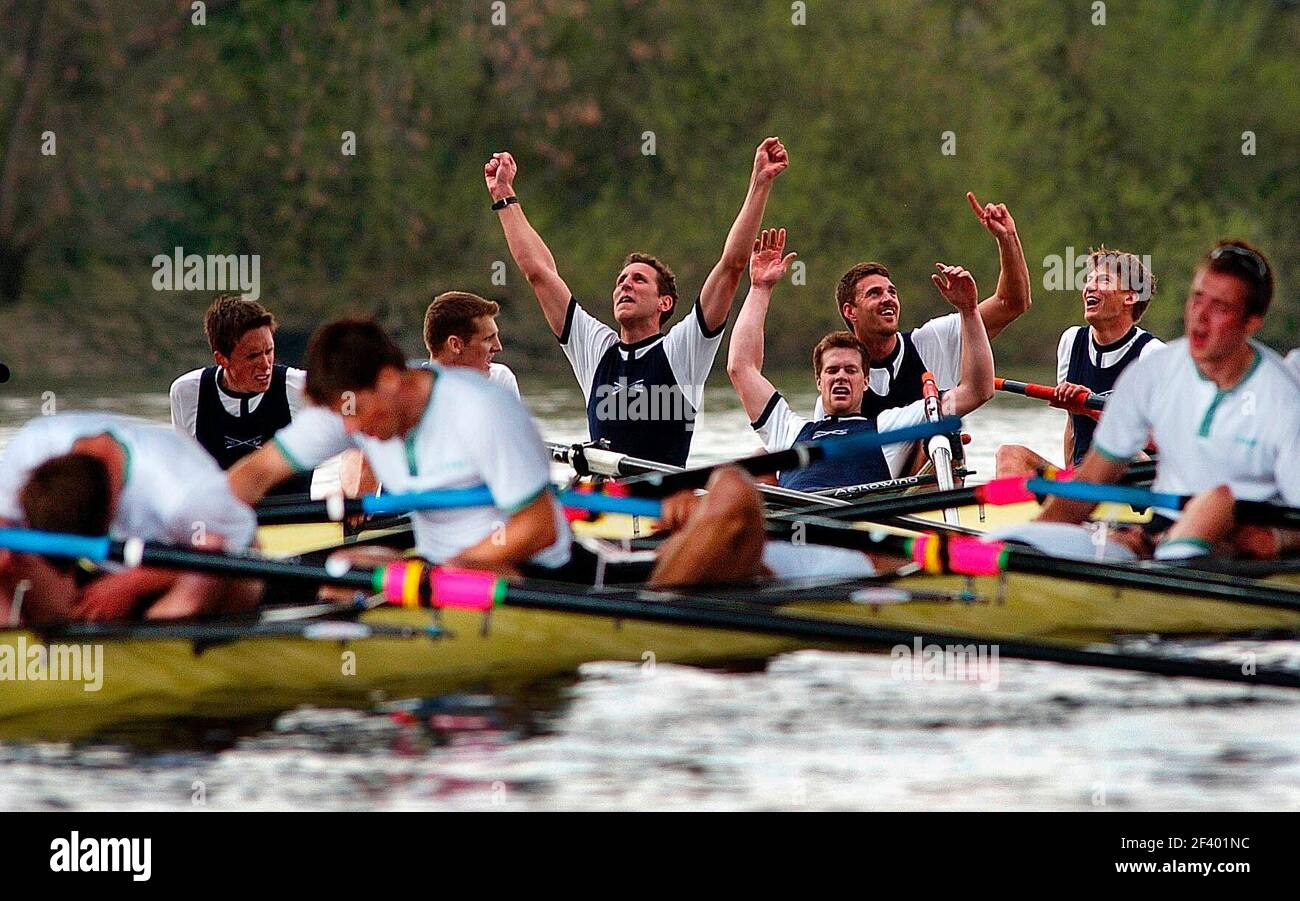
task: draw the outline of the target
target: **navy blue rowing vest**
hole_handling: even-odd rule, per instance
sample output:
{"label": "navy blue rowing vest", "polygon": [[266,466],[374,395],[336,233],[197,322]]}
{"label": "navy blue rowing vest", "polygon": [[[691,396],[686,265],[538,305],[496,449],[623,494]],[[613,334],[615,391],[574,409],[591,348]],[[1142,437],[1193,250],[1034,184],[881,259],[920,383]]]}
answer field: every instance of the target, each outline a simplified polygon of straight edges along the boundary
{"label": "navy blue rowing vest", "polygon": [[[1087,325],[1078,329],[1072,347],[1065,381],[1085,386],[1095,394],[1108,395],[1124,369],[1139,358],[1144,347],[1155,337],[1147,332],[1142,333],[1123,356],[1109,367],[1100,367],[1093,364],[1088,346],[1091,339],[1091,329]],[[1082,461],[1092,442],[1097,423],[1092,417],[1070,413],[1074,434],[1074,453],[1070,464],[1076,466]],[[1099,357],[1122,346],[1133,338],[1136,325],[1120,339],[1109,345],[1097,347]]]}
{"label": "navy blue rowing vest", "polygon": [[638,357],[636,351],[662,339],[662,334],[631,344],[618,343],[608,349],[597,365],[588,402],[589,431],[593,441],[608,440],[611,450],[677,466],[684,466],[689,453],[696,412],[680,388],[661,342]]}
{"label": "navy blue rowing vest", "polygon": [[[908,405],[923,398],[922,378],[927,366],[921,359],[911,339],[911,330],[899,334],[894,356],[879,365],[873,363],[871,368],[891,370],[890,391],[882,396],[869,388],[863,395],[862,413],[874,419],[884,410]],[[902,362],[897,374],[893,375],[893,362],[902,353]]]}
{"label": "navy blue rowing vest", "polygon": [[[278,431],[290,423],[291,415],[287,394],[287,366],[275,364],[269,387],[254,410],[248,410],[247,405],[252,396],[241,396],[241,416],[233,416],[227,412],[220,399],[217,378],[219,366],[206,367],[201,374],[196,417],[195,438],[223,469],[227,470],[242,458],[260,447]],[[298,475],[277,487],[274,494],[305,493],[310,490],[311,472]]]}
{"label": "navy blue rowing vest", "polygon": [[[821,460],[800,469],[780,473],[778,483],[782,487],[803,491],[814,491],[829,488],[845,487],[887,480],[892,476],[882,450],[877,448],[846,459]],[[877,431],[875,417],[857,416],[840,417],[831,416],[816,422],[807,423],[798,433],[796,443],[810,441],[832,436],[839,436]]]}

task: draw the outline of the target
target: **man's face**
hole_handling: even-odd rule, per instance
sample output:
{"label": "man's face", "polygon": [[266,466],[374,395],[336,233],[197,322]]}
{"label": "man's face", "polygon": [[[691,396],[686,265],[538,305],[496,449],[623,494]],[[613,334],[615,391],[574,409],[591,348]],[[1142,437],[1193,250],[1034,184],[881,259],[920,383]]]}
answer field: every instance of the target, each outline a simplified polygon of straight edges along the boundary
{"label": "man's face", "polygon": [[474,320],[475,332],[467,341],[462,341],[457,335],[449,337],[445,345],[446,351],[441,360],[445,364],[473,368],[485,374],[489,373],[494,356],[502,350],[499,330],[494,317],[489,315],[481,315]]}
{"label": "man's face", "polygon": [[901,308],[896,287],[888,277],[880,274],[871,274],[860,279],[855,287],[853,303],[844,305],[842,312],[850,324],[854,333],[861,339],[885,337],[898,333]]}
{"label": "man's face", "polygon": [[825,414],[841,416],[860,412],[868,377],[861,355],[857,350],[850,348],[829,348],[822,356],[821,369],[815,381],[821,398]]}
{"label": "man's face", "polygon": [[1248,339],[1262,326],[1262,316],[1248,316],[1245,311],[1249,289],[1241,280],[1232,275],[1200,269],[1195,274],[1184,312],[1185,329],[1192,359],[1199,364],[1218,362],[1239,351]]}
{"label": "man's face", "polygon": [[380,440],[388,440],[406,434],[399,411],[398,399],[402,375],[395,369],[390,367],[381,370],[374,388],[348,392],[330,407],[342,417],[348,434],[362,434]]}
{"label": "man's face", "polygon": [[631,325],[651,320],[657,328],[662,313],[672,308],[672,297],[659,295],[658,284],[658,274],[652,265],[644,263],[631,263],[619,273],[612,295],[614,303],[614,318],[621,325]]}
{"label": "man's face", "polygon": [[244,332],[228,358],[219,352],[213,354],[217,362],[223,369],[226,386],[233,391],[243,393],[261,393],[268,390],[275,361],[275,346],[273,334],[269,327],[264,326]]}
{"label": "man's face", "polygon": [[1095,266],[1089,266],[1082,294],[1085,320],[1089,325],[1095,326],[1111,322],[1126,315],[1132,316],[1132,307],[1139,294],[1131,285],[1126,286],[1118,265],[1113,261],[1101,261]]}

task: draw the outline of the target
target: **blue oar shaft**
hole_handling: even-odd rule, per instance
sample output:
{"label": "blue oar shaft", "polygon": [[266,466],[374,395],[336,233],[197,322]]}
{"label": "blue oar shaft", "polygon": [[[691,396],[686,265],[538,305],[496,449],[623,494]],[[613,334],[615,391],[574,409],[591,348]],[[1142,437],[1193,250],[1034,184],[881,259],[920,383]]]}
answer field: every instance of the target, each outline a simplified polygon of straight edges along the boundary
{"label": "blue oar shaft", "polygon": [[1036,478],[1026,481],[1026,488],[1035,495],[1051,495],[1084,502],[1129,504],[1135,507],[1158,507],[1172,509],[1180,509],[1188,502],[1185,496],[1170,493],[1156,492],[1130,486],[1054,480]]}

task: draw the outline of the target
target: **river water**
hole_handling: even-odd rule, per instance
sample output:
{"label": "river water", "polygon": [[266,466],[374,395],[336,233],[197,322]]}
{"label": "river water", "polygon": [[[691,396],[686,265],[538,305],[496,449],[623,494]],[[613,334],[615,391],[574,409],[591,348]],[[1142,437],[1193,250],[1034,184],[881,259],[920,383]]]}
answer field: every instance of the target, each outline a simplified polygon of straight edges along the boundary
{"label": "river water", "polygon": [[[173,721],[76,742],[0,743],[0,809],[473,809],[477,810],[738,809],[820,810],[971,809],[1294,809],[1300,806],[1300,694],[1001,660],[995,690],[979,682],[899,680],[885,654],[798,652],[744,672],[600,662],[509,696],[462,695],[366,711],[305,708],[249,721]],[[967,451],[980,480],[991,477],[996,443],[1014,439],[1057,458],[1063,414],[1001,396],[967,421],[975,440]],[[759,444],[729,389],[710,389],[695,437],[693,463],[750,453]],[[580,441],[587,434],[578,391],[567,383],[533,389],[521,372],[526,397],[549,440]],[[166,421],[166,395],[115,390],[101,395],[58,391],[53,399],[60,409],[105,408]],[[52,398],[11,387],[0,399],[0,443]],[[1292,664],[1300,659],[1300,644],[1274,642],[1261,649]],[[791,394],[797,408],[811,408],[810,392]]]}

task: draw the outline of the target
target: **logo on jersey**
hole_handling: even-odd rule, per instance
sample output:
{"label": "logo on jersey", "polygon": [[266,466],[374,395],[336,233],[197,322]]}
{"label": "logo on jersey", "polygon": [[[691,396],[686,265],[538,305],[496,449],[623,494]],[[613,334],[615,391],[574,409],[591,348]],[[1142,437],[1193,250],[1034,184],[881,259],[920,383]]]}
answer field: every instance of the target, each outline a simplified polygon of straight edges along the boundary
{"label": "logo on jersey", "polygon": [[227,450],[248,448],[247,449],[254,450],[260,448],[263,443],[263,437],[257,436],[252,438],[244,439],[235,438],[230,436],[224,436],[225,448]]}

